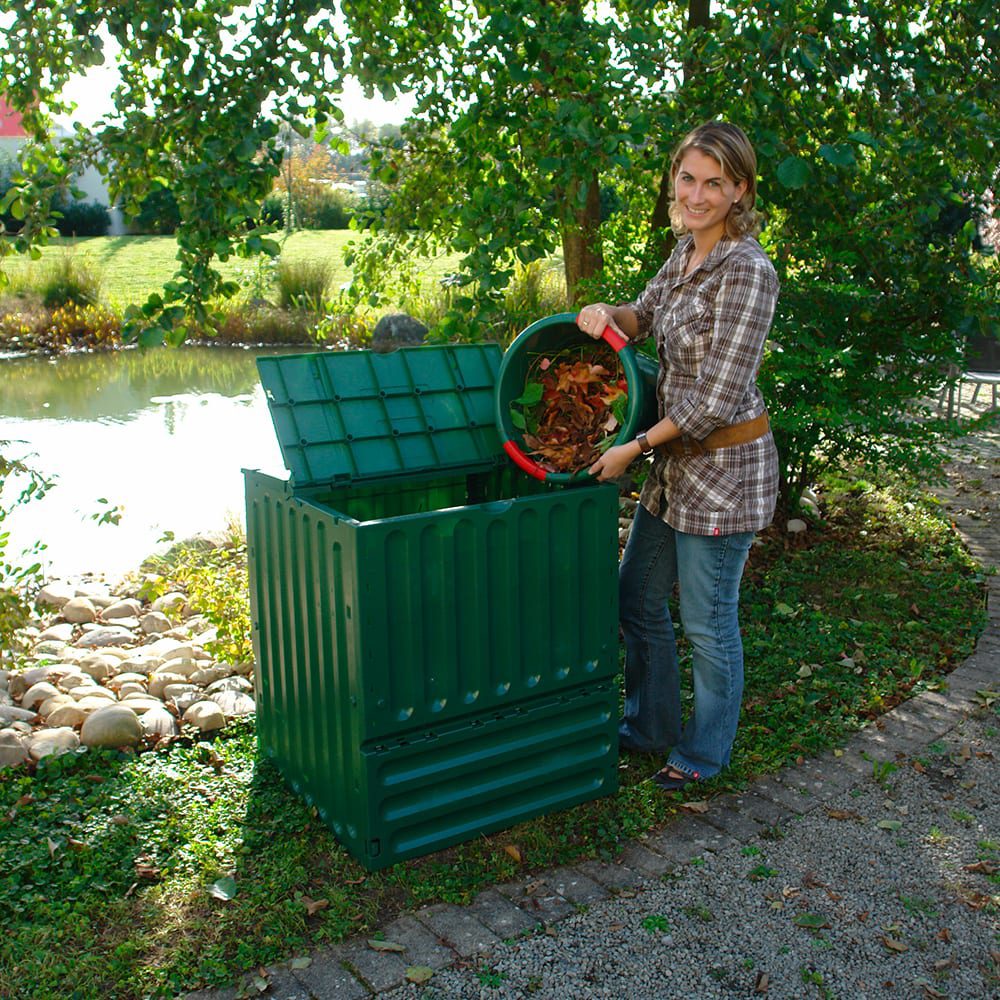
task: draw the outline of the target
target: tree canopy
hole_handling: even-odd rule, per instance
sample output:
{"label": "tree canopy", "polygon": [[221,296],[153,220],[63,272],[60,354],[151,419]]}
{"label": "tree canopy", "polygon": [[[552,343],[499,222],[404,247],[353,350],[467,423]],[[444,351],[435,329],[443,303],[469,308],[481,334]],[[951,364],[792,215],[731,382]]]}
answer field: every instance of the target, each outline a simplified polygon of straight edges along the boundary
{"label": "tree canopy", "polygon": [[[181,208],[177,278],[129,318],[142,341],[183,340],[189,319],[204,323],[210,296],[232,292],[212,268],[213,258],[278,249],[252,221],[280,166],[279,121],[307,132],[338,120],[337,93],[347,73],[387,96],[410,91],[416,108],[399,136],[373,147],[373,175],[393,193],[387,210],[358,244],[353,263],[358,295],[373,298],[412,252],[437,247],[463,254],[454,314],[439,336],[481,336],[516,266],[561,252],[570,296],[627,299],[655,272],[672,240],[665,219],[668,152],[691,126],[710,118],[727,117],[745,128],[759,152],[759,195],[768,221],[762,239],[778,267],[784,290],[763,377],[774,411],[789,495],[806,483],[819,456],[859,454],[914,464],[929,456],[933,424],[913,420],[909,401],[927,393],[960,348],[954,333],[997,317],[996,296],[969,254],[987,191],[996,187],[1000,43],[992,0],[755,0],[664,2],[649,0],[512,0],[502,5],[471,0],[344,0],[338,5],[262,0],[251,5],[211,0],[39,5],[22,0],[7,5],[12,24],[0,40],[0,56],[11,102],[23,111],[32,137],[10,205],[27,223],[15,240],[0,238],[0,253],[26,249],[49,234],[48,205],[82,159],[98,162],[124,207],[135,206],[155,186],[171,187]],[[67,143],[52,142],[48,117],[69,74],[103,59],[102,36],[117,41],[122,78],[115,117]],[[601,191],[613,192],[618,211],[602,219]]]}

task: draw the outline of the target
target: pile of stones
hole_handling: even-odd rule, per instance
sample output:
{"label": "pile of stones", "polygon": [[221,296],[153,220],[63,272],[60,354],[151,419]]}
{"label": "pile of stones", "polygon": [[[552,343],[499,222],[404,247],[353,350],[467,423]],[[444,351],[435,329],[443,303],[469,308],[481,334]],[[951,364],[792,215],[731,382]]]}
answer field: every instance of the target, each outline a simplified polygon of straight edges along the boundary
{"label": "pile of stones", "polygon": [[18,635],[17,669],[0,669],[0,768],[20,765],[81,747],[150,747],[185,734],[208,734],[223,729],[232,719],[255,712],[252,663],[218,663],[205,648],[216,636],[214,628],[190,608],[186,595],[178,590],[146,603],[138,597],[112,593],[105,584],[58,582],[47,584],[35,598],[41,617]]}

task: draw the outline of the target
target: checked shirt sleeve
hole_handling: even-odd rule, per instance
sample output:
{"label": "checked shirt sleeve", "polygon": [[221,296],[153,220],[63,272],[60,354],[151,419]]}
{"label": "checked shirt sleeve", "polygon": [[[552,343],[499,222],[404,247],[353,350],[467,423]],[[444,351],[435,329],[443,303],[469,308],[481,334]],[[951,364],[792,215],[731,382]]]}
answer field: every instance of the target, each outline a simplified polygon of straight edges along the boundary
{"label": "checked shirt sleeve", "polygon": [[[666,414],[683,432],[695,439],[701,439],[717,428],[731,424],[755,379],[776,305],[778,289],[777,277],[767,259],[740,256],[726,267],[714,296],[710,346],[702,361],[693,386],[666,408]],[[740,419],[749,419],[745,413]]]}

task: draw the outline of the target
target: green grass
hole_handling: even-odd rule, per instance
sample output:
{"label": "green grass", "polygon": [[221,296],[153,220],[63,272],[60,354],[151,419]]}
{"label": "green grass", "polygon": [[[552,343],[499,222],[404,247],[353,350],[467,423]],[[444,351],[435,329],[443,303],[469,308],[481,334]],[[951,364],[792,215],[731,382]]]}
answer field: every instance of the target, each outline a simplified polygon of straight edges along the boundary
{"label": "green grass", "polygon": [[[88,750],[44,761],[35,771],[0,771],[0,995],[13,998],[168,997],[204,985],[231,984],[247,971],[359,933],[370,934],[402,910],[437,900],[465,902],[490,885],[584,857],[612,858],[628,841],[677,812],[684,795],[664,796],[645,780],[657,763],[642,755],[624,757],[618,794],[518,825],[509,830],[371,874],[350,859],[312,810],[288,790],[271,764],[257,760],[252,724],[243,722],[210,743],[185,741],[140,756]],[[754,549],[745,584],[742,611],[748,661],[746,704],[731,770],[695,791],[698,798],[741,786],[751,776],[844,741],[851,728],[921,687],[942,685],[945,673],[969,653],[985,621],[982,575],[932,503],[899,493],[846,485],[840,497],[827,496],[828,522],[802,536],[772,535]],[[235,621],[246,614],[241,587],[233,586],[243,553],[235,540],[229,558],[190,555],[182,568],[187,587],[202,588],[201,601],[212,619]],[[236,892],[222,900],[208,892],[214,882],[232,877]],[[774,877],[762,863],[750,877]],[[224,569],[225,575],[214,591],[210,580]]]}
{"label": "green grass", "polygon": [[[7,258],[2,265],[16,287],[33,284],[37,275],[59,257],[68,254],[100,274],[102,299],[111,306],[120,310],[130,304],[143,302],[151,292],[159,291],[175,272],[177,247],[174,237],[148,236],[123,236],[70,239],[59,239],[43,249],[40,261],[31,261],[26,258]],[[363,239],[361,235],[348,230],[298,231],[286,238],[280,232],[275,238],[282,242],[282,258],[289,262],[328,263],[331,274],[331,289],[335,290],[350,280],[350,272],[343,260],[344,249],[349,241]],[[217,266],[225,276],[252,286],[258,278],[255,272],[262,261],[233,258]],[[421,277],[431,286],[456,267],[458,258],[443,256],[426,262],[420,268]],[[273,296],[277,291],[268,279],[263,290]]]}

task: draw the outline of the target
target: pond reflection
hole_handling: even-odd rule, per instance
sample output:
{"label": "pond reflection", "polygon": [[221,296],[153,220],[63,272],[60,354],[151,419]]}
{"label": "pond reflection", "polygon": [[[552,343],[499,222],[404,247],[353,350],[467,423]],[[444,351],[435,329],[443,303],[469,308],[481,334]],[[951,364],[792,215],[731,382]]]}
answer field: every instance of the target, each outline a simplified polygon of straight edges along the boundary
{"label": "pond reflection", "polygon": [[[43,558],[50,576],[102,572],[112,578],[137,567],[145,556],[168,545],[158,541],[168,531],[178,538],[222,529],[232,516],[243,520],[243,467],[279,472],[283,466],[254,361],[260,354],[301,353],[304,349],[183,347],[45,358],[0,359],[0,436],[6,456],[23,459],[56,482],[46,498],[18,508],[4,526],[11,534],[10,551],[17,552],[41,538],[48,546]],[[110,507],[122,508],[120,524],[99,524],[97,518]]]}

